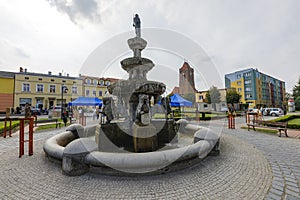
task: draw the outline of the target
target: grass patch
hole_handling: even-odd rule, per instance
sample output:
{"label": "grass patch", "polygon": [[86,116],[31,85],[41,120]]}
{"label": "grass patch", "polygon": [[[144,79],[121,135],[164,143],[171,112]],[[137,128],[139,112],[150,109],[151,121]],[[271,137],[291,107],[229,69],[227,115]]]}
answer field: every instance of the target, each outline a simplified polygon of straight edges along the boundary
{"label": "grass patch", "polygon": [[[42,124],[38,125],[37,129],[35,130],[37,131],[41,131],[49,129],[54,129],[56,128],[56,124],[55,123],[53,124],[44,124],[44,125]],[[64,126],[63,120],[61,118],[57,118],[58,119],[58,122],[61,122],[60,127]],[[46,120],[50,118],[39,118],[38,121],[41,120]],[[67,126],[71,124],[69,123],[68,121]],[[57,119],[55,118],[53,118],[51,119]],[[59,129],[59,125],[58,123],[58,127]]]}
{"label": "grass patch", "polygon": [[[265,128],[255,128],[256,131],[267,133],[273,134],[277,134],[278,132],[278,130],[276,130]],[[248,131],[248,127],[241,127],[241,129],[247,129]],[[253,130],[252,128],[251,130]]]}
{"label": "grass patch", "polygon": [[[12,129],[13,129],[19,126],[19,121],[12,121]],[[0,133],[3,133],[4,131],[4,122],[0,122]],[[11,123],[7,122],[6,131],[9,131],[9,124]]]}
{"label": "grass patch", "polygon": [[39,125],[36,130],[36,131],[40,131],[49,129],[53,129],[56,128],[56,124],[48,124],[46,125]]}
{"label": "grass patch", "polygon": [[296,119],[289,120],[288,123],[288,128],[296,129],[300,129],[300,118],[294,118]]}

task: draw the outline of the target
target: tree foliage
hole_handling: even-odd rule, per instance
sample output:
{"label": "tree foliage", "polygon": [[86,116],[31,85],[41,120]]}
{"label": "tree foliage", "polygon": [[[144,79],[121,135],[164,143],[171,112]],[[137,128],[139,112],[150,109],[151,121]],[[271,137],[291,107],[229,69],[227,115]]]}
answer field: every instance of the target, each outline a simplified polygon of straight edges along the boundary
{"label": "tree foliage", "polygon": [[211,99],[209,91],[206,93],[205,100],[205,102],[209,104],[211,104]]}
{"label": "tree foliage", "polygon": [[193,102],[191,103],[195,103],[195,94],[193,93],[190,93],[183,95],[183,98],[188,99],[186,100]]}
{"label": "tree foliage", "polygon": [[228,90],[226,94],[226,100],[228,104],[230,104],[239,103],[241,98],[241,95],[239,93],[238,94],[236,90]]}
{"label": "tree foliage", "polygon": [[296,110],[300,110],[300,96],[299,96],[294,100],[295,104],[295,108]]}
{"label": "tree foliage", "polygon": [[220,103],[221,99],[221,95],[217,87],[213,86],[212,86],[206,94],[205,100],[206,98],[206,103],[212,104],[214,109],[215,111],[216,109],[216,103]]}
{"label": "tree foliage", "polygon": [[300,97],[300,79],[299,77],[298,82],[293,88],[293,96],[296,101],[297,96],[298,97]]}
{"label": "tree foliage", "polygon": [[208,91],[210,98],[210,102],[213,103],[220,103],[221,99],[221,95],[217,87],[213,86],[209,89],[209,93]]}

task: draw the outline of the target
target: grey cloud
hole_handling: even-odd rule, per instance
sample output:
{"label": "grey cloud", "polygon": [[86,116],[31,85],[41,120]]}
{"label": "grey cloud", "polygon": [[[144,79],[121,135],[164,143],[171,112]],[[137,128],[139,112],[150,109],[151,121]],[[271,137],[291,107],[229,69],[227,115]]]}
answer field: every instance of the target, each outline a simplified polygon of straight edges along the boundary
{"label": "grey cloud", "polygon": [[30,58],[30,55],[21,48],[17,47],[13,47],[15,48],[15,51],[17,54],[18,55],[25,58]]}
{"label": "grey cloud", "polygon": [[15,54],[20,57],[26,58],[30,58],[31,56],[29,52],[27,51],[26,50],[23,46],[24,45],[17,44],[10,41],[4,38],[3,37],[0,41],[0,48],[8,49],[6,50],[12,52]]}
{"label": "grey cloud", "polygon": [[94,0],[74,0],[70,1],[66,0],[46,0],[51,4],[49,5],[55,6],[58,11],[67,14],[72,22],[76,24],[78,24],[79,23],[81,19],[86,19],[94,23],[100,22],[101,20],[100,14],[98,12],[98,3]]}

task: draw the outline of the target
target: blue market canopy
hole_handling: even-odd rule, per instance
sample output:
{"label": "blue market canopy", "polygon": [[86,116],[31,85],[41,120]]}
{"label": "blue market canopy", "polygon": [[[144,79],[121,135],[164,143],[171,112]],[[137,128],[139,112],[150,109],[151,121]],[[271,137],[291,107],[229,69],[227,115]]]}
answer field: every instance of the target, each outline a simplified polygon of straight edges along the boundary
{"label": "blue market canopy", "polygon": [[185,99],[178,94],[177,93],[173,95],[170,98],[170,104],[172,107],[187,106],[192,106],[192,102]]}
{"label": "blue market canopy", "polygon": [[[178,94],[177,93],[173,95],[170,98],[170,106],[172,107],[187,106],[192,106],[192,102],[185,99]],[[157,103],[161,105],[163,103],[160,101]]]}
{"label": "blue market canopy", "polygon": [[68,103],[69,106],[102,106],[102,100],[101,100],[96,97],[78,97],[77,99],[73,101]]}

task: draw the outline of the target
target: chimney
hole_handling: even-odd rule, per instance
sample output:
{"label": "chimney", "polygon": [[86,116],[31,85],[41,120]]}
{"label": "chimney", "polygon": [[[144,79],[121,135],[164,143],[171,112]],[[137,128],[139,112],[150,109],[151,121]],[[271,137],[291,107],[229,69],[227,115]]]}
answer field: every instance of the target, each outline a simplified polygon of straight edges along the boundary
{"label": "chimney", "polygon": [[23,68],[21,67],[19,68],[20,72],[23,72]]}
{"label": "chimney", "polygon": [[59,76],[62,76],[62,73],[60,71]]}
{"label": "chimney", "polygon": [[27,68],[24,69],[25,73],[27,73]]}
{"label": "chimney", "polygon": [[67,77],[69,77],[69,74],[67,74]]}
{"label": "chimney", "polygon": [[48,71],[48,75],[52,75],[52,72],[50,71]]}

